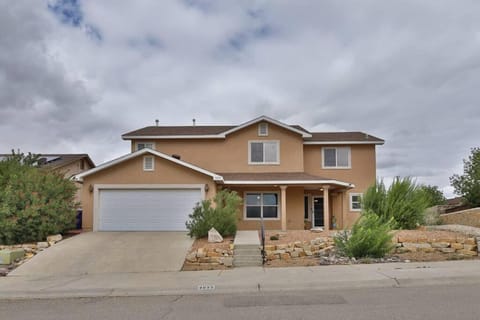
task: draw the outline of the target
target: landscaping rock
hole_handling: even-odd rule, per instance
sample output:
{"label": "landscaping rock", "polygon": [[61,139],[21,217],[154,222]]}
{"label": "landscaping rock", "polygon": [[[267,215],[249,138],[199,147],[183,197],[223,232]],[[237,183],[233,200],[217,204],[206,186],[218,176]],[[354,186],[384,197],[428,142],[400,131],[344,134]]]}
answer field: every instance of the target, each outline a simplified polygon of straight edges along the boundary
{"label": "landscaping rock", "polygon": [[441,248],[440,251],[444,253],[454,253],[456,250],[453,248]]}
{"label": "landscaping rock", "polygon": [[54,242],[54,243],[58,242],[62,240],[62,235],[60,234],[55,234],[57,235],[52,235],[47,237],[47,242]]}
{"label": "landscaping rock", "polygon": [[469,251],[477,251],[477,246],[475,245],[468,244],[464,244],[463,249]]}
{"label": "landscaping rock", "polygon": [[0,264],[8,265],[14,262],[24,258],[25,253],[24,249],[18,248],[14,249],[6,249],[0,250]]}
{"label": "landscaping rock", "polygon": [[197,253],[193,252],[191,253],[186,256],[186,260],[189,262],[196,262],[197,260],[196,254]]}
{"label": "landscaping rock", "polygon": [[44,249],[49,247],[49,246],[48,242],[37,242],[37,248],[40,249]]}
{"label": "landscaping rock", "polygon": [[8,274],[9,270],[6,268],[0,268],[0,276],[6,276]]}
{"label": "landscaping rock", "polygon": [[211,228],[208,232],[208,242],[213,243],[218,243],[223,242],[223,238],[220,234],[215,228]]}
{"label": "landscaping rock", "polygon": [[223,260],[223,264],[227,267],[232,267],[233,265],[233,257],[224,257]]}
{"label": "landscaping rock", "polygon": [[477,256],[478,253],[475,251],[463,250],[459,250],[456,252],[462,255],[471,256]]}
{"label": "landscaping rock", "polygon": [[461,243],[452,243],[451,245],[451,249],[452,248],[456,250],[460,250],[464,248],[462,247],[465,246]]}
{"label": "landscaping rock", "polygon": [[446,248],[450,246],[450,243],[444,242],[433,242],[432,244],[431,242],[431,247],[434,248]]}

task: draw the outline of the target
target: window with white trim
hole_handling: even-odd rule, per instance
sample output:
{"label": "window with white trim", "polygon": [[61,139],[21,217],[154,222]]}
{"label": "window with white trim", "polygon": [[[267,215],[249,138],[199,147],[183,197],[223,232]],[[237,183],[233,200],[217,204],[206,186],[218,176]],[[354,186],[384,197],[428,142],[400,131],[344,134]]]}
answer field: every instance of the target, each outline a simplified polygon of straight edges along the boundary
{"label": "window with white trim", "polygon": [[258,124],[258,136],[268,136],[268,123],[264,122]]}
{"label": "window with white trim", "polygon": [[136,149],[137,151],[145,148],[154,149],[154,143],[152,142],[137,142],[136,145]]}
{"label": "window with white trim", "polygon": [[351,168],[351,151],[350,147],[322,147],[323,163],[323,168]]}
{"label": "window with white trim", "polygon": [[259,219],[263,217],[263,219],[279,219],[279,212],[278,208],[279,202],[279,194],[275,192],[249,192],[245,194],[245,219]]}
{"label": "window with white trim", "polygon": [[249,141],[249,164],[280,164],[279,145],[279,141]]}
{"label": "window with white trim", "polygon": [[350,211],[361,211],[362,207],[361,203],[362,201],[362,194],[360,193],[350,193]]}
{"label": "window with white trim", "polygon": [[154,157],[152,156],[144,156],[143,159],[143,167],[144,171],[154,171]]}

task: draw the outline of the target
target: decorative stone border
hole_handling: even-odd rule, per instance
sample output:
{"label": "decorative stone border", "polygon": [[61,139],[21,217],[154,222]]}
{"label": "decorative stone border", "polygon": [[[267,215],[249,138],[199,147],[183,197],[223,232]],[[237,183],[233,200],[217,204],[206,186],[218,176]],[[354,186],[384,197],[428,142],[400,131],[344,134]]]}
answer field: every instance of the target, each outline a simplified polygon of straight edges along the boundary
{"label": "decorative stone border", "polygon": [[208,268],[209,267],[214,268],[219,266],[223,266],[229,268],[233,267],[233,246],[232,244],[228,250],[216,248],[199,248],[188,254],[187,255],[185,261],[185,266],[199,266]]}

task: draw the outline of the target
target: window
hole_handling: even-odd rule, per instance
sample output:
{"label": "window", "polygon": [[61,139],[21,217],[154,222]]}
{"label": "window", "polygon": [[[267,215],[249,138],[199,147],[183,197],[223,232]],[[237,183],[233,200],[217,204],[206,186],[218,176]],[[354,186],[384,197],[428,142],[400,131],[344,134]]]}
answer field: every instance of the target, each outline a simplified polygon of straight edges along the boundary
{"label": "window", "polygon": [[249,164],[279,164],[279,141],[250,141],[249,144]]}
{"label": "window", "polygon": [[152,142],[138,142],[136,145],[137,148],[136,149],[137,151],[145,148],[154,149],[154,143]]}
{"label": "window", "polygon": [[362,194],[358,193],[350,193],[350,211],[361,211],[361,204]]}
{"label": "window", "polygon": [[258,128],[258,136],[268,136],[268,123],[259,123]]}
{"label": "window", "polygon": [[154,171],[154,157],[152,156],[145,156],[143,159],[143,167],[144,171]]}
{"label": "window", "polygon": [[262,217],[265,219],[278,219],[279,216],[278,211],[279,194],[274,192],[255,192],[250,193],[245,193],[245,219],[259,219]]}
{"label": "window", "polygon": [[323,168],[351,168],[350,159],[350,147],[337,147],[335,148],[323,148]]}

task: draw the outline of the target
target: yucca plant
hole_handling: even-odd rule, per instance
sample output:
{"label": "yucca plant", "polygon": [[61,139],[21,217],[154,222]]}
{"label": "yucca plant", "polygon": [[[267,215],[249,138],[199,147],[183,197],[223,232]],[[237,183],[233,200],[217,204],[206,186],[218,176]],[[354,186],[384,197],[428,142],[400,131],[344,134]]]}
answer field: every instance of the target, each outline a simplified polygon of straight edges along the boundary
{"label": "yucca plant", "polygon": [[375,185],[371,186],[366,192],[363,198],[363,210],[374,213],[386,221],[393,219],[393,228],[400,229],[413,229],[424,222],[424,213],[429,204],[429,200],[426,195],[416,183],[409,177],[402,178],[396,177],[387,191],[383,181],[377,181]]}

